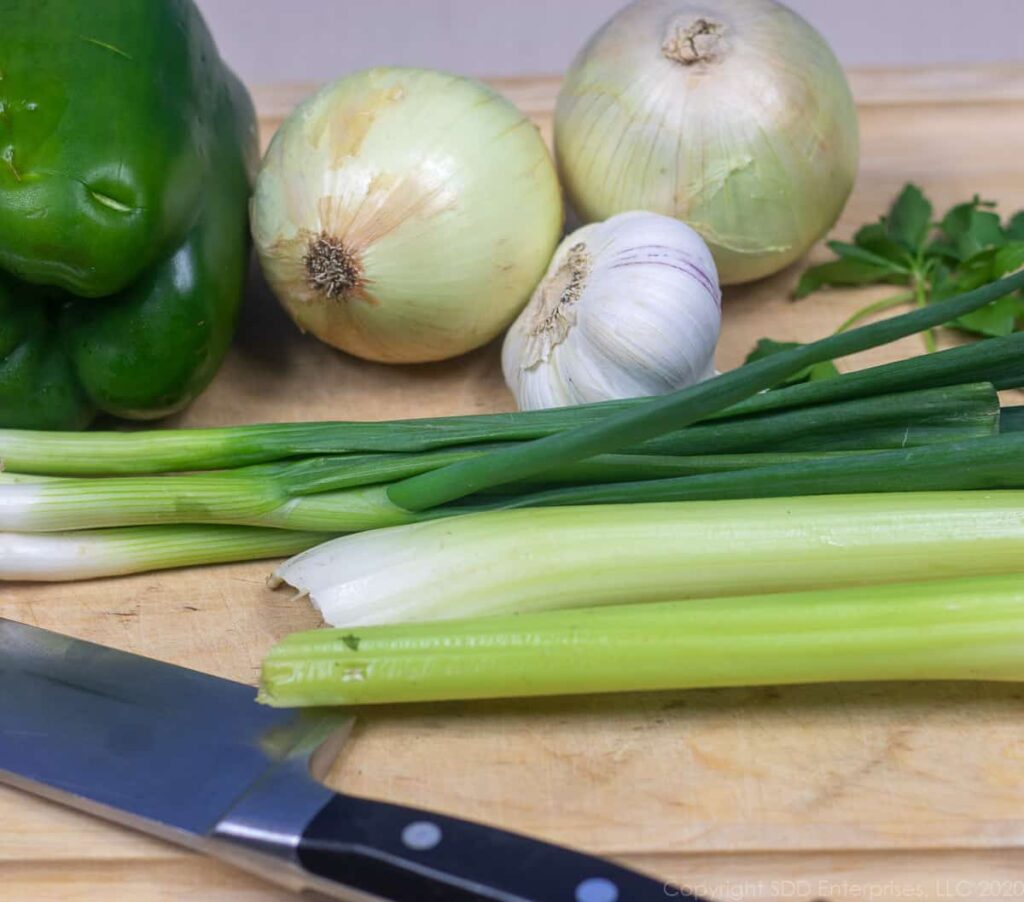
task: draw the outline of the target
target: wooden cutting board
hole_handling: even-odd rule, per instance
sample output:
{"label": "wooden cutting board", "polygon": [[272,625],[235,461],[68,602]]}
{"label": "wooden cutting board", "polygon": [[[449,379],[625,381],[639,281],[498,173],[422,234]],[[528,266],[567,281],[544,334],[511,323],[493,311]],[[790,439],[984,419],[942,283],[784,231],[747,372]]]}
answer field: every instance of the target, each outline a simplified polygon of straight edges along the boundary
{"label": "wooden cutting board", "polygon": [[[365,712],[330,781],[337,788],[480,819],[615,858],[721,900],[1024,899],[1024,686],[914,684],[772,688],[386,708]],[[1024,207],[1024,67],[854,72],[861,113],[863,160],[857,187],[837,232],[842,236],[880,213],[906,180],[918,181],[941,207],[977,193],[1001,201],[1003,213]],[[270,644],[291,631],[318,625],[308,606],[264,587],[269,562],[61,585],[6,584],[0,587],[0,615],[239,680],[255,682],[261,657]],[[249,293],[235,348],[211,389],[175,424],[190,426],[320,418],[376,419],[511,409],[500,377],[496,344],[451,363],[388,368],[348,358],[298,334],[261,286]],[[0,900],[270,900],[290,897],[220,864],[9,789],[0,788]],[[822,335],[882,291],[834,292],[793,304],[796,268],[757,285],[727,290],[719,368],[737,365],[759,336],[807,340]],[[498,84],[549,132],[557,80],[528,79]],[[256,91],[266,140],[303,88]],[[847,369],[920,351],[913,340],[843,362]]]}

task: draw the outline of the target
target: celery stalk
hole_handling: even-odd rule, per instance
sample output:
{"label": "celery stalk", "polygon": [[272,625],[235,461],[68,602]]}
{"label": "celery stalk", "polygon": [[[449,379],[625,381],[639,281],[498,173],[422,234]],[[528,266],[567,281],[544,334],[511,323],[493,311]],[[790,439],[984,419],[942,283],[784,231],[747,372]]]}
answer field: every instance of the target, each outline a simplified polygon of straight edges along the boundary
{"label": "celery stalk", "polygon": [[344,630],[319,630],[291,635],[271,649],[263,663],[260,700],[274,706],[346,705],[688,688],[878,680],[1024,680],[1024,575],[975,579],[628,605]]}
{"label": "celery stalk", "polygon": [[656,601],[1012,572],[1021,569],[1024,550],[1024,490],[989,492],[930,492],[540,508],[478,513],[341,537],[293,558],[275,570],[274,579],[307,593],[330,625],[347,626],[526,612],[587,605]]}

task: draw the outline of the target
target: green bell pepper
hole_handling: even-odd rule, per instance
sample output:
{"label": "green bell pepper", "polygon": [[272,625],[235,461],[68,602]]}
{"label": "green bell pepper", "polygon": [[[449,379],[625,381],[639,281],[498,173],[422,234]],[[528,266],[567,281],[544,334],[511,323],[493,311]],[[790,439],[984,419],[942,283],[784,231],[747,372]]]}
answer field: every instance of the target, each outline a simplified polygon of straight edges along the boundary
{"label": "green bell pepper", "polygon": [[257,160],[256,119],[246,90],[221,60],[203,20],[191,0],[0,0],[0,427],[82,429],[100,412],[136,419],[157,418],[182,408],[206,387],[224,357],[237,319],[249,254],[247,204]]}

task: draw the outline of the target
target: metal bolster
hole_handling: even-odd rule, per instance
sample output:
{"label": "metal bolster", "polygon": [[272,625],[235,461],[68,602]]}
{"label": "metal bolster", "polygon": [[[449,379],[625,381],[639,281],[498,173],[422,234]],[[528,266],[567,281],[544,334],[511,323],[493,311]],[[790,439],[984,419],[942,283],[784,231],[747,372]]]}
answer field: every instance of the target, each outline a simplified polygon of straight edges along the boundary
{"label": "metal bolster", "polygon": [[203,849],[208,853],[292,890],[313,889],[325,894],[350,900],[371,900],[368,896],[313,876],[303,870],[297,855],[298,846],[306,827],[335,794],[321,782],[336,759],[351,727],[351,719],[338,726],[337,720],[315,721],[286,756],[274,765],[242,795],[211,831]]}

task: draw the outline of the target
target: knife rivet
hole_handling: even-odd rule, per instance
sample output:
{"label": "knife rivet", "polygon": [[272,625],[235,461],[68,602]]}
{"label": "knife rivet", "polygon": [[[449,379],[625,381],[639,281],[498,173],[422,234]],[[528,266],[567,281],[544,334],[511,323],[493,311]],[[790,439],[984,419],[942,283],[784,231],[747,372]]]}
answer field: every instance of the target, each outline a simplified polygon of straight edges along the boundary
{"label": "knife rivet", "polygon": [[413,850],[422,851],[431,849],[437,846],[442,838],[441,828],[435,823],[428,821],[414,821],[406,825],[402,831],[401,838],[405,846]]}
{"label": "knife rivet", "polygon": [[616,902],[619,897],[618,887],[611,881],[605,878],[588,878],[577,885],[575,892],[575,902]]}

